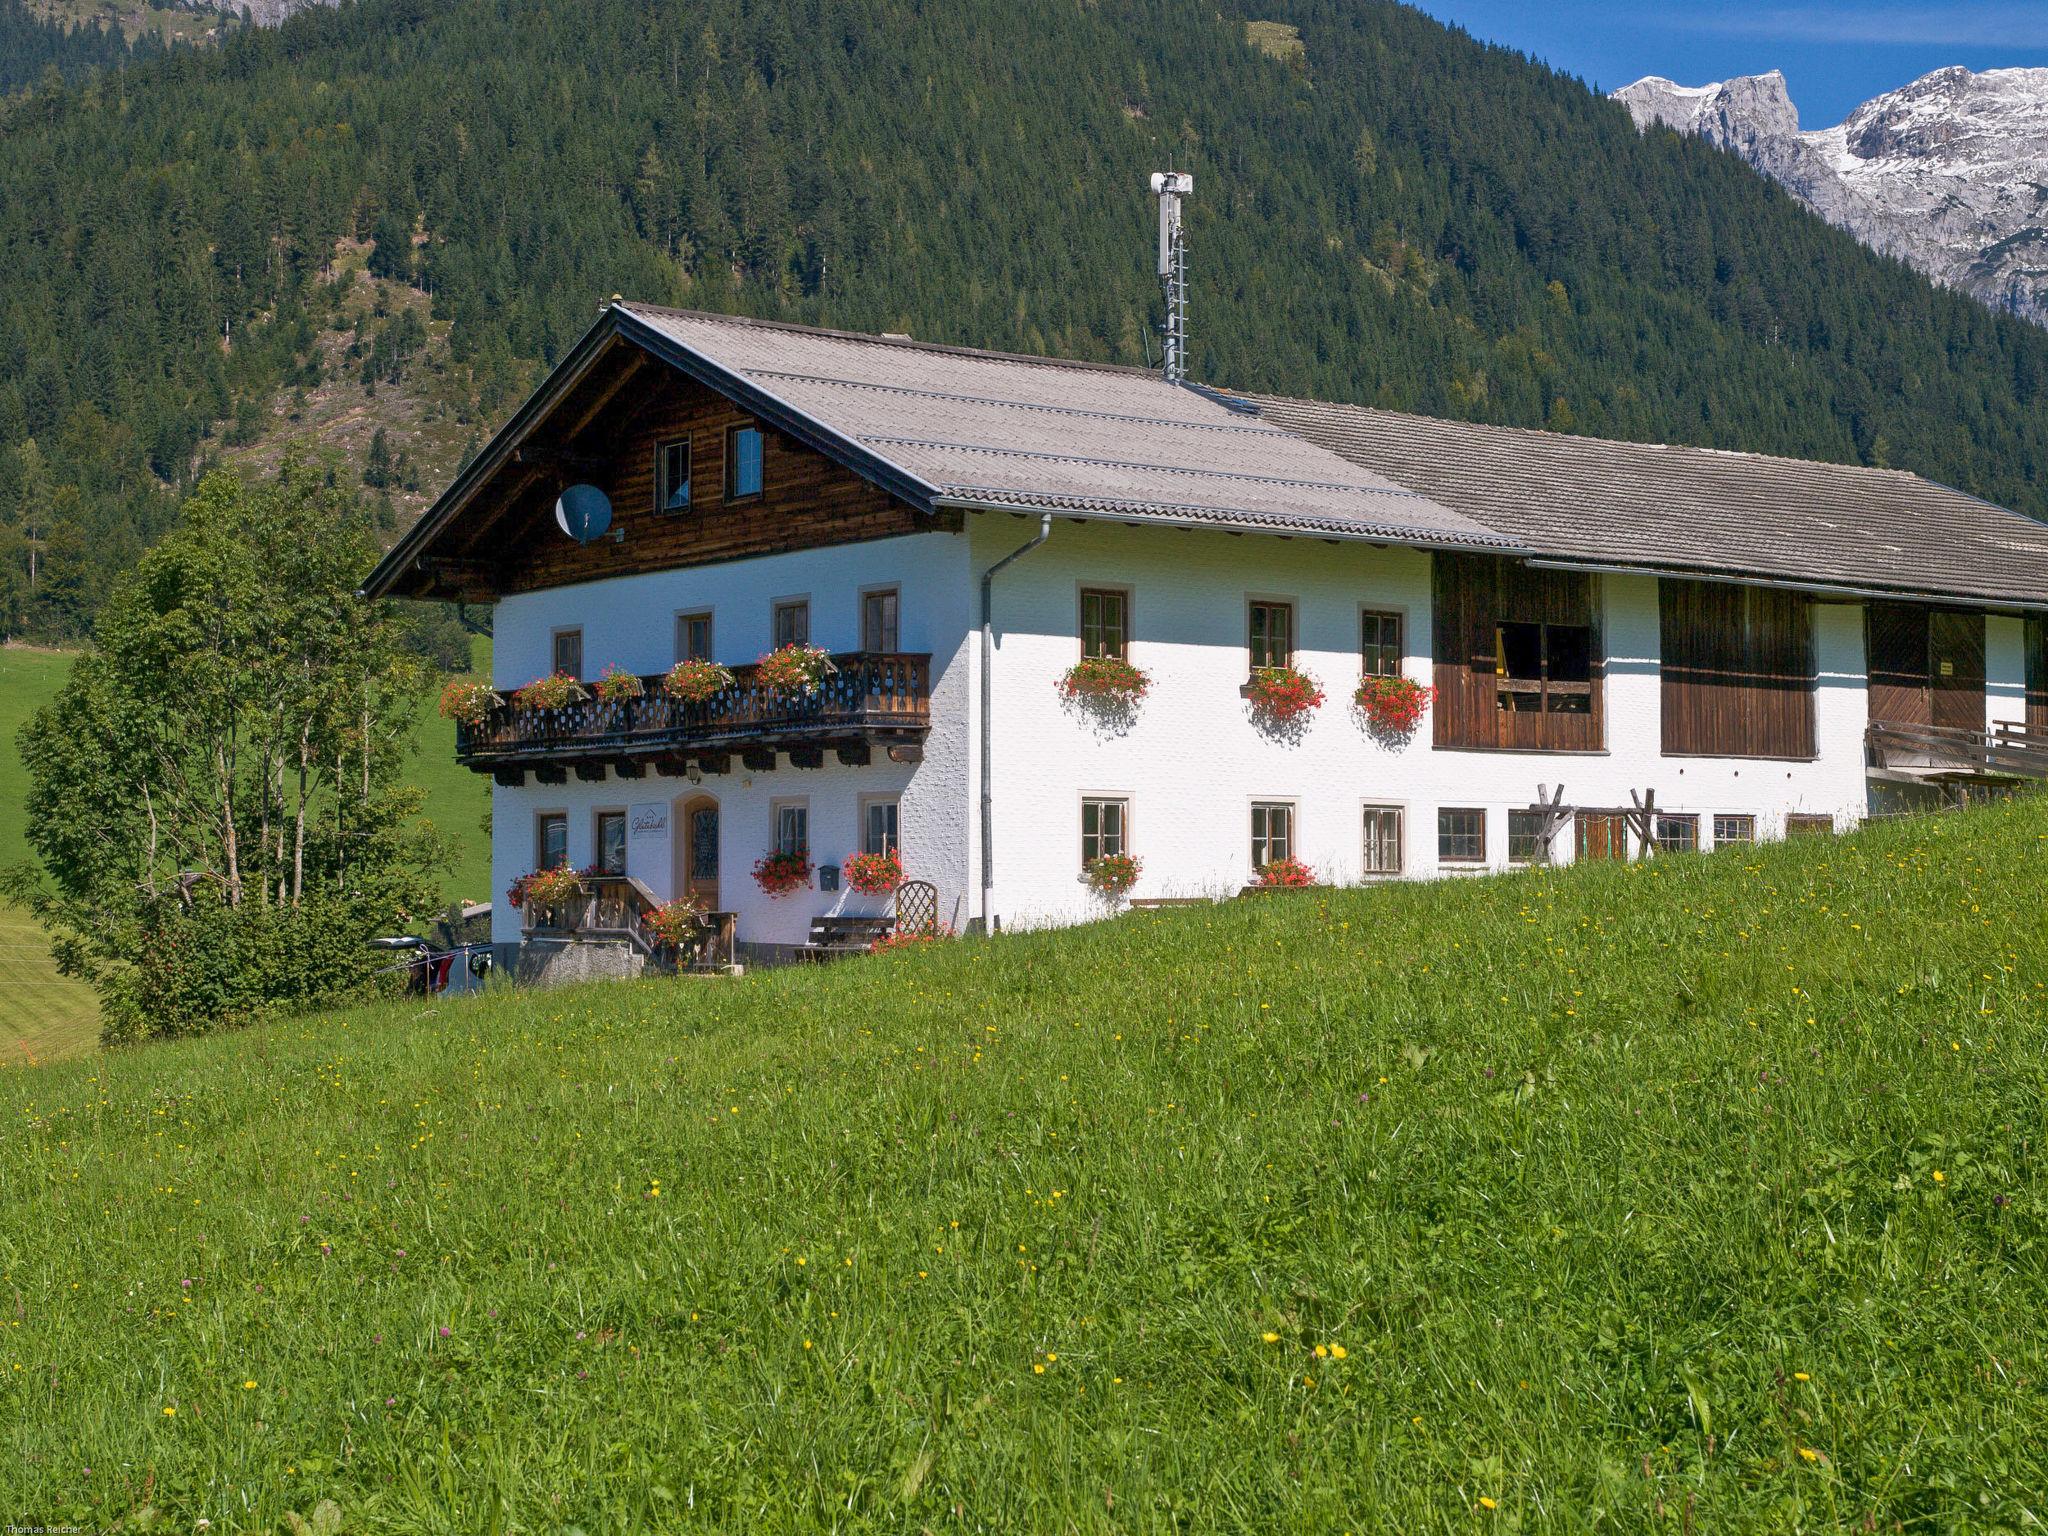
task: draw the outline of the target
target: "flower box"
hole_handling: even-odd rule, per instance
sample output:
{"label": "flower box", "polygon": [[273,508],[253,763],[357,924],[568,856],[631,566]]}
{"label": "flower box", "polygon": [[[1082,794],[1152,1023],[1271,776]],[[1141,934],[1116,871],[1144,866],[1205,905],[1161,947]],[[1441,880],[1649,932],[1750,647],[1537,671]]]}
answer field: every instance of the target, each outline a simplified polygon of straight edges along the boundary
{"label": "flower box", "polygon": [[753,875],[759,887],[772,898],[778,898],[800,889],[808,888],[813,866],[806,853],[798,851],[769,853],[757,860],[753,868]]}
{"label": "flower box", "polygon": [[1148,692],[1150,676],[1125,659],[1114,657],[1087,657],[1063,673],[1058,685],[1061,694],[1069,700],[1115,708],[1130,708]]}
{"label": "flower box", "polygon": [[528,683],[514,693],[512,702],[517,708],[535,710],[549,710],[562,708],[585,696],[585,690],[579,681],[565,672],[557,672]]}
{"label": "flower box", "polygon": [[663,678],[662,691],[671,698],[684,703],[702,703],[713,696],[734,686],[735,677],[727,667],[706,659],[688,659],[676,663]]}
{"label": "flower box", "polygon": [[796,694],[816,691],[832,668],[828,654],[823,648],[792,643],[761,657],[756,665],[756,676],[762,685],[777,693]]}
{"label": "flower box", "polygon": [[1128,854],[1109,854],[1090,860],[1084,868],[1084,879],[1092,891],[1112,900],[1122,897],[1135,885],[1142,872],[1142,861]]}
{"label": "flower box", "polygon": [[1302,718],[1323,704],[1325,696],[1319,684],[1308,674],[1290,666],[1257,668],[1240,693],[1252,703],[1256,713],[1269,722],[1284,723]]}
{"label": "flower box", "polygon": [[1384,676],[1363,677],[1354,695],[1354,701],[1373,730],[1391,736],[1407,736],[1416,729],[1435,698],[1436,688],[1423,685],[1404,675]]}
{"label": "flower box", "polygon": [[456,679],[446,684],[440,695],[439,712],[442,717],[473,727],[482,725],[487,719],[491,709],[502,700],[488,684],[476,680]]}
{"label": "flower box", "polygon": [[607,667],[604,673],[591,687],[591,691],[601,703],[617,703],[641,697],[645,690],[641,678],[613,664]]}
{"label": "flower box", "polygon": [[904,882],[904,872],[899,852],[893,849],[882,854],[856,853],[846,860],[843,867],[849,889],[863,894],[878,895],[892,893]]}

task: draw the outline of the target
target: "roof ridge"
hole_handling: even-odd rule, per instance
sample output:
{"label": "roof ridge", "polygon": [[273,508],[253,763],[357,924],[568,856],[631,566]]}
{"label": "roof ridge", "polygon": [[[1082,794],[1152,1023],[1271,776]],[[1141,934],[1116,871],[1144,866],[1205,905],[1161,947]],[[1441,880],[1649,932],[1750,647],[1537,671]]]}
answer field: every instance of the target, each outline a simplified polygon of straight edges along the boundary
{"label": "roof ridge", "polygon": [[1160,378],[1155,370],[1134,365],[1086,361],[928,341],[905,335],[879,334],[614,298],[609,304],[639,315],[662,315],[888,347],[1048,367]]}
{"label": "roof ridge", "polygon": [[1846,471],[1911,480],[1952,490],[1911,470],[1848,463],[1744,449],[1729,449],[1701,445],[1616,438],[1434,415],[1355,403],[1249,392],[1242,395],[1249,400],[1411,420],[1508,436],[1533,437],[1564,443],[1599,444],[1683,454],[1711,454],[1723,457],[1752,459],[1822,472]]}

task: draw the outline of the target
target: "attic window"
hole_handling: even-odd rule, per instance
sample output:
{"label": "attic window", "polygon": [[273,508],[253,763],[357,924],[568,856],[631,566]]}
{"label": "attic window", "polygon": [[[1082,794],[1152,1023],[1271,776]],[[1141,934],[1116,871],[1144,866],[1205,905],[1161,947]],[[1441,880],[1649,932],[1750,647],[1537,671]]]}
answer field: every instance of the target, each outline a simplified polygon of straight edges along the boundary
{"label": "attic window", "polygon": [[726,499],[732,501],[761,495],[763,487],[763,434],[757,426],[732,427],[727,433]]}
{"label": "attic window", "polygon": [[691,457],[689,440],[684,438],[662,443],[657,450],[656,475],[656,509],[662,512],[687,511],[691,501]]}
{"label": "attic window", "polygon": [[1592,684],[1592,638],[1590,626],[1523,622],[1502,622],[1495,629],[1495,665],[1499,709],[1517,713],[1590,713]]}

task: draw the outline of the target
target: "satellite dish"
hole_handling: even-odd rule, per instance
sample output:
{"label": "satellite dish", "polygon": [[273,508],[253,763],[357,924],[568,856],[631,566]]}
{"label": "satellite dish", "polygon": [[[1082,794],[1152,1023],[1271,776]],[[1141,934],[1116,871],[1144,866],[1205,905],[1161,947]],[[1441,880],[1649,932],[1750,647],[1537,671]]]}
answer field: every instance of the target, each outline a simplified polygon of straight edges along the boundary
{"label": "satellite dish", "polygon": [[567,486],[558,499],[555,509],[556,521],[564,532],[580,543],[587,543],[603,535],[611,525],[612,511],[610,500],[600,488],[587,482]]}

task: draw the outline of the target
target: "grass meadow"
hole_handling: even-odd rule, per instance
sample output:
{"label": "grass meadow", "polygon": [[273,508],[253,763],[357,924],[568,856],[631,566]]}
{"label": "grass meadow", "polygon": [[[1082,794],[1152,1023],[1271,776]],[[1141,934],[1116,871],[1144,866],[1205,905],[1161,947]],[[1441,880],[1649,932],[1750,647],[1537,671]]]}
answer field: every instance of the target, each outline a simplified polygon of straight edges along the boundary
{"label": "grass meadow", "polygon": [[2048,1510],[2048,1283],[2041,1148],[2048,1076],[2048,807],[2038,800],[1766,848],[1424,885],[1295,893],[728,980],[673,980],[385,1006],[1,1075],[0,1512],[14,1522],[267,1532],[331,1499],[350,1532],[903,1531],[2022,1531]]}
{"label": "grass meadow", "polygon": [[[46,934],[24,910],[0,900],[0,1068],[61,1059],[94,1052],[100,1044],[97,1000],[87,984],[57,974]],[[443,887],[446,900],[491,900],[489,845],[481,824],[489,803],[488,782],[454,763],[454,725],[438,716],[431,696],[423,702],[410,765],[412,781],[426,791],[425,816],[450,838],[452,859]],[[61,689],[76,652],[0,645],[0,868],[30,859],[23,807],[28,781],[14,740],[20,727]],[[477,642],[480,669],[489,673],[488,640]]]}

